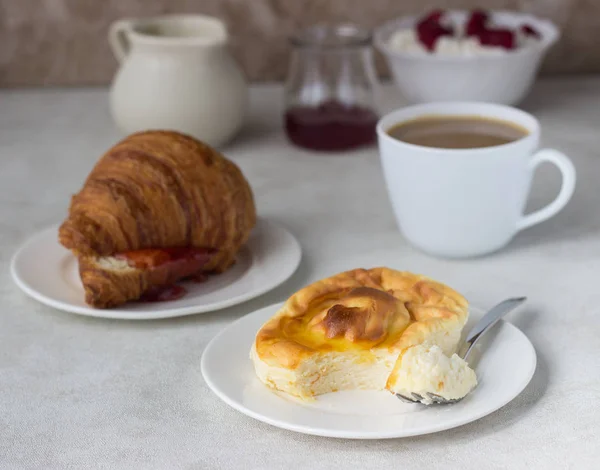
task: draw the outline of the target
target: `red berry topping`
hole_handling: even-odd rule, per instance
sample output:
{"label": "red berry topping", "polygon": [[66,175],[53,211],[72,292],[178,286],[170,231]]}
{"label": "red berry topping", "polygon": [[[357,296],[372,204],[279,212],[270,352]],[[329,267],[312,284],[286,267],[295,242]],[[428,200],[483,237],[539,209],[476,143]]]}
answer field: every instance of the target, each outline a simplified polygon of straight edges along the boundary
{"label": "red berry topping", "polygon": [[430,51],[434,50],[437,40],[442,36],[451,36],[453,33],[452,29],[442,26],[441,22],[441,18],[444,13],[444,10],[434,10],[418,22],[416,26],[419,41]]}
{"label": "red berry topping", "polygon": [[530,36],[534,37],[538,39],[541,37],[540,33],[532,26],[528,24],[525,24],[521,26],[521,32],[526,36]]}
{"label": "red berry topping", "polygon": [[488,46],[493,46],[502,47],[509,50],[516,48],[515,37],[514,32],[508,29],[499,28],[497,29],[491,29],[491,28],[482,31],[477,35],[481,44]]}
{"label": "red berry topping", "polygon": [[419,23],[417,26],[417,32],[419,40],[429,51],[433,51],[437,42],[440,37],[445,36],[452,36],[453,32],[450,28],[446,28],[438,24],[431,22],[425,23]]}
{"label": "red berry topping", "polygon": [[419,21],[422,22],[432,22],[438,24],[440,23],[441,18],[444,13],[444,10],[438,9],[431,11],[427,16],[426,16]]}
{"label": "red berry topping", "polygon": [[465,32],[467,36],[478,35],[482,31],[486,29],[486,26],[489,16],[487,13],[481,10],[473,10],[466,24]]}

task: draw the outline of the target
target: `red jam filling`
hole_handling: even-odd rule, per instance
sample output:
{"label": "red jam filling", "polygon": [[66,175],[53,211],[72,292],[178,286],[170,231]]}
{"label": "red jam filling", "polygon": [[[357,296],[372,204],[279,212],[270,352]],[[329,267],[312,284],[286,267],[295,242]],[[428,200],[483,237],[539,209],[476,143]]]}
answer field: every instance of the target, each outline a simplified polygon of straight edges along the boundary
{"label": "red jam filling", "polygon": [[168,285],[151,289],[142,295],[139,300],[143,302],[158,302],[171,301],[179,299],[183,297],[187,292],[185,288],[181,286],[177,285]]}
{"label": "red jam filling", "polygon": [[157,302],[180,299],[186,292],[185,288],[174,283],[185,278],[191,278],[197,282],[208,279],[201,271],[217,251],[205,248],[179,247],[157,249],[153,248],[129,251],[116,254],[116,258],[126,260],[130,266],[140,269],[159,271],[164,281],[163,285],[155,287],[144,293],[139,301]]}

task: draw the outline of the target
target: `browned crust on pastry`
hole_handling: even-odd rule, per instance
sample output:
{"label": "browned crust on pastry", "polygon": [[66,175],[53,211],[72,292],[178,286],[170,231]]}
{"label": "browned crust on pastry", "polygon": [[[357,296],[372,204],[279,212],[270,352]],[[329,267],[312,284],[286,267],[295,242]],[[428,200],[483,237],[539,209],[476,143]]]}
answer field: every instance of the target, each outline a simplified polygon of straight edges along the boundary
{"label": "browned crust on pastry", "polygon": [[[239,249],[247,240],[256,221],[254,201],[250,186],[238,167],[215,150],[191,137],[173,131],[147,131],[130,135],[106,152],[90,173],[80,191],[72,197],[68,216],[59,229],[59,241],[82,261],[82,280],[86,289],[86,297],[92,305],[113,306],[135,297],[134,291],[144,292],[139,287],[152,281],[140,279],[143,274],[128,274],[120,286],[110,289],[110,282],[89,285],[88,276],[83,274],[90,268],[89,259],[146,248],[181,247],[214,248],[219,251],[206,266],[205,271],[222,272],[232,264]],[[121,273],[105,273],[108,279]],[[131,289],[127,295],[123,295],[125,289]]]}
{"label": "browned crust on pastry", "polygon": [[439,331],[452,324],[462,327],[468,315],[468,303],[462,295],[445,285],[421,275],[380,267],[371,269],[354,269],[316,282],[302,289],[290,297],[274,317],[265,323],[256,336],[255,346],[258,357],[269,364],[292,369],[298,366],[302,359],[316,352],[324,352],[336,348],[340,350],[367,350],[374,347],[383,347],[398,351],[408,346],[421,343],[432,331]]}
{"label": "browned crust on pastry", "polygon": [[115,271],[107,269],[99,265],[97,258],[93,257],[84,256],[79,258],[79,271],[85,292],[85,299],[86,303],[96,308],[111,308],[122,304],[128,301],[137,299],[145,292],[153,286],[159,285],[151,274],[135,268],[119,271]]}

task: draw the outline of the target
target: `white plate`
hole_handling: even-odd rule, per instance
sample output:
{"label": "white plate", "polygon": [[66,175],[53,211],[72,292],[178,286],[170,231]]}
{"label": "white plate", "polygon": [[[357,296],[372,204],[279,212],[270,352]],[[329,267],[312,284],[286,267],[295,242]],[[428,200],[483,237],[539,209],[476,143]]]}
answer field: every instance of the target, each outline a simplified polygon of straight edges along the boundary
{"label": "white plate", "polygon": [[77,259],[58,242],[58,227],[51,227],[38,234],[25,243],[14,256],[11,265],[11,273],[17,285],[27,294],[37,300],[52,307],[70,312],[89,316],[125,319],[154,319],[188,315],[217,310],[234,305],[258,296],[276,287],[290,277],[298,267],[301,257],[301,248],[296,239],[283,227],[271,221],[259,220],[247,243],[241,250],[234,266],[222,274],[210,277],[208,281],[201,283],[185,283],[187,294],[179,300],[164,302],[132,302],[115,309],[93,309],[84,302],[84,291],[80,280]]}
{"label": "white plate", "polygon": [[[528,384],[536,368],[536,356],[534,348],[526,336],[514,326],[502,321],[482,339],[481,355],[476,367],[479,385],[472,393],[456,404],[441,406],[426,406],[403,403],[387,391],[344,391],[319,396],[316,401],[307,403],[282,393],[273,391],[260,382],[255,374],[248,354],[256,333],[263,323],[275,313],[281,305],[272,305],[245,316],[228,326],[211,341],[203,353],[201,367],[204,379],[216,395],[229,405],[241,412],[256,419],[281,428],[308,434],[341,438],[368,439],[397,438],[437,432],[469,423],[493,412],[514,399]],[[482,316],[483,311],[472,309],[468,329]]]}

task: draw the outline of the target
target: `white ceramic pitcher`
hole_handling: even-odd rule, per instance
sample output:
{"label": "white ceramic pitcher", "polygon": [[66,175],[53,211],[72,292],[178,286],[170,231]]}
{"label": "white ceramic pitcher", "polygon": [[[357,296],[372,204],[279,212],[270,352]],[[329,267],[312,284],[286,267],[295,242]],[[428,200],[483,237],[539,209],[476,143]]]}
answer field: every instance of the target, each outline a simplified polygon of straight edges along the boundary
{"label": "white ceramic pitcher", "polygon": [[227,32],[223,23],[215,18],[199,15],[174,15],[149,18],[119,20],[111,26],[109,34],[110,46],[121,65],[112,84],[110,102],[112,115],[118,127],[126,134],[149,129],[170,129],[189,134],[213,146],[220,146],[232,138],[242,125],[247,104],[247,86],[242,72],[227,49]]}

